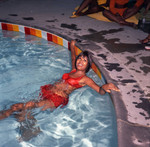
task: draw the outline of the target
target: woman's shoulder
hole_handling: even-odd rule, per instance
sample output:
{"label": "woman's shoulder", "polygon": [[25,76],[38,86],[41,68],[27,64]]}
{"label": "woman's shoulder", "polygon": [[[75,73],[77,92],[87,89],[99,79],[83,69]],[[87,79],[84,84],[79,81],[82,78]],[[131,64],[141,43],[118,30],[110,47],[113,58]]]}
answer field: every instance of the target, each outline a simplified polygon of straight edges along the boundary
{"label": "woman's shoulder", "polygon": [[85,83],[92,80],[91,78],[86,75],[82,77],[82,80],[86,82]]}
{"label": "woman's shoulder", "polygon": [[76,68],[72,68],[71,72],[76,72],[77,71]]}

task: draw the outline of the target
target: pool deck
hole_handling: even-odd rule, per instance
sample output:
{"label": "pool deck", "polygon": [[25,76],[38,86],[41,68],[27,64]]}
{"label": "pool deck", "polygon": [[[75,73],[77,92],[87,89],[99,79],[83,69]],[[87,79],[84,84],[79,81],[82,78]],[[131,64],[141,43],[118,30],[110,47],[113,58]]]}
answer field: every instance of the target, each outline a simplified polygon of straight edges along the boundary
{"label": "pool deck", "polygon": [[111,96],[115,106],[117,118],[118,132],[118,141],[119,147],[150,147],[150,75],[150,51],[145,51],[144,46],[139,43],[139,40],[143,39],[148,35],[140,30],[124,26],[121,26],[115,23],[105,22],[96,20],[86,16],[75,18],[73,19],[69,18],[74,10],[74,8],[80,4],[83,0],[54,0],[56,1],[48,0],[29,0],[31,1],[23,0],[0,0],[0,22],[5,22],[14,23],[41,29],[47,31],[51,32],[60,36],[68,40],[74,39],[78,39],[77,46],[84,50],[86,49],[92,53],[94,62],[98,65],[105,77],[108,82],[113,82],[119,87],[121,91],[120,93],[112,92]]}

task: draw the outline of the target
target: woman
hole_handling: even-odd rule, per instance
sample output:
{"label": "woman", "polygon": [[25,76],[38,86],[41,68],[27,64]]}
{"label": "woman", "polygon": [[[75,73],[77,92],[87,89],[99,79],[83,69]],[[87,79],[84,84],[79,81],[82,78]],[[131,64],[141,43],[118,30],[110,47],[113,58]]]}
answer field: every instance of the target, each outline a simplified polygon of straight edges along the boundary
{"label": "woman", "polygon": [[53,85],[49,84],[44,86],[41,86],[40,100],[36,101],[31,101],[24,103],[20,103],[14,104],[9,108],[11,109],[5,110],[0,112],[0,120],[1,120],[9,116],[15,112],[20,112],[21,115],[24,115],[26,111],[27,110],[40,107],[42,108],[41,110],[43,111],[47,109],[54,109],[58,107],[59,106],[63,107],[63,106],[67,105],[69,97],[69,94],[73,92],[75,89],[80,88],[86,85],[90,86],[92,88],[102,95],[106,93],[104,92],[112,92],[109,90],[119,91],[119,89],[113,84],[112,83],[106,84],[101,87],[100,87],[90,78],[86,76],[86,72],[88,72],[90,68],[90,58],[87,51],[80,54],[76,59],[75,54],[74,48],[75,46],[75,41],[71,41],[70,47],[71,49],[72,67],[72,71],[69,73],[65,73],[62,77],[62,79],[58,81],[54,84]]}

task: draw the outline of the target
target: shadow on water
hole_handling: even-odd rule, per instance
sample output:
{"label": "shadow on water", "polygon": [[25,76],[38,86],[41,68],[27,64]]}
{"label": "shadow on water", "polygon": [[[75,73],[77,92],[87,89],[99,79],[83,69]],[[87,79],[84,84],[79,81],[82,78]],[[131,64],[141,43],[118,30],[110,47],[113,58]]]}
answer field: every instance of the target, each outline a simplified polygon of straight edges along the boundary
{"label": "shadow on water", "polygon": [[24,115],[21,114],[23,113],[17,114],[15,114],[15,118],[16,118],[19,123],[20,121],[20,127],[18,129],[20,135],[21,135],[19,139],[20,143],[22,141],[28,141],[35,137],[39,134],[41,133],[40,127],[37,125],[37,121],[31,113],[30,112]]}

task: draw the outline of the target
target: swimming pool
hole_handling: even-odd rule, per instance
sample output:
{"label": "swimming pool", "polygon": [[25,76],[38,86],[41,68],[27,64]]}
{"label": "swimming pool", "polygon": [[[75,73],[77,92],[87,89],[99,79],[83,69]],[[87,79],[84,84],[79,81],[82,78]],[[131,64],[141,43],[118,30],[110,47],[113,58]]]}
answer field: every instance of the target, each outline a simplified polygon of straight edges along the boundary
{"label": "swimming pool", "polygon": [[[86,146],[115,147],[117,146],[117,142],[116,119],[113,105],[108,94],[101,96],[89,87],[84,87],[77,90],[70,95],[69,102],[67,106],[63,108],[59,108],[51,112],[48,110],[44,112],[39,112],[39,108],[32,111],[32,115],[34,115],[35,119],[26,121],[22,123],[16,121],[16,119],[12,116],[4,120],[0,121],[0,141],[2,146],[52,146],[62,146],[66,147],[75,146]],[[0,50],[0,110],[6,109],[12,104],[19,102],[25,102],[31,99],[37,99],[40,86],[45,84],[52,83],[61,78],[62,74],[70,71],[71,67],[70,58],[70,54],[67,49],[63,47],[34,36],[26,35],[16,32],[1,31],[0,38],[1,45]],[[98,76],[92,71],[87,74],[92,78],[100,85],[104,84],[104,80],[99,80]],[[18,141],[22,133],[22,139],[27,141]]]}

